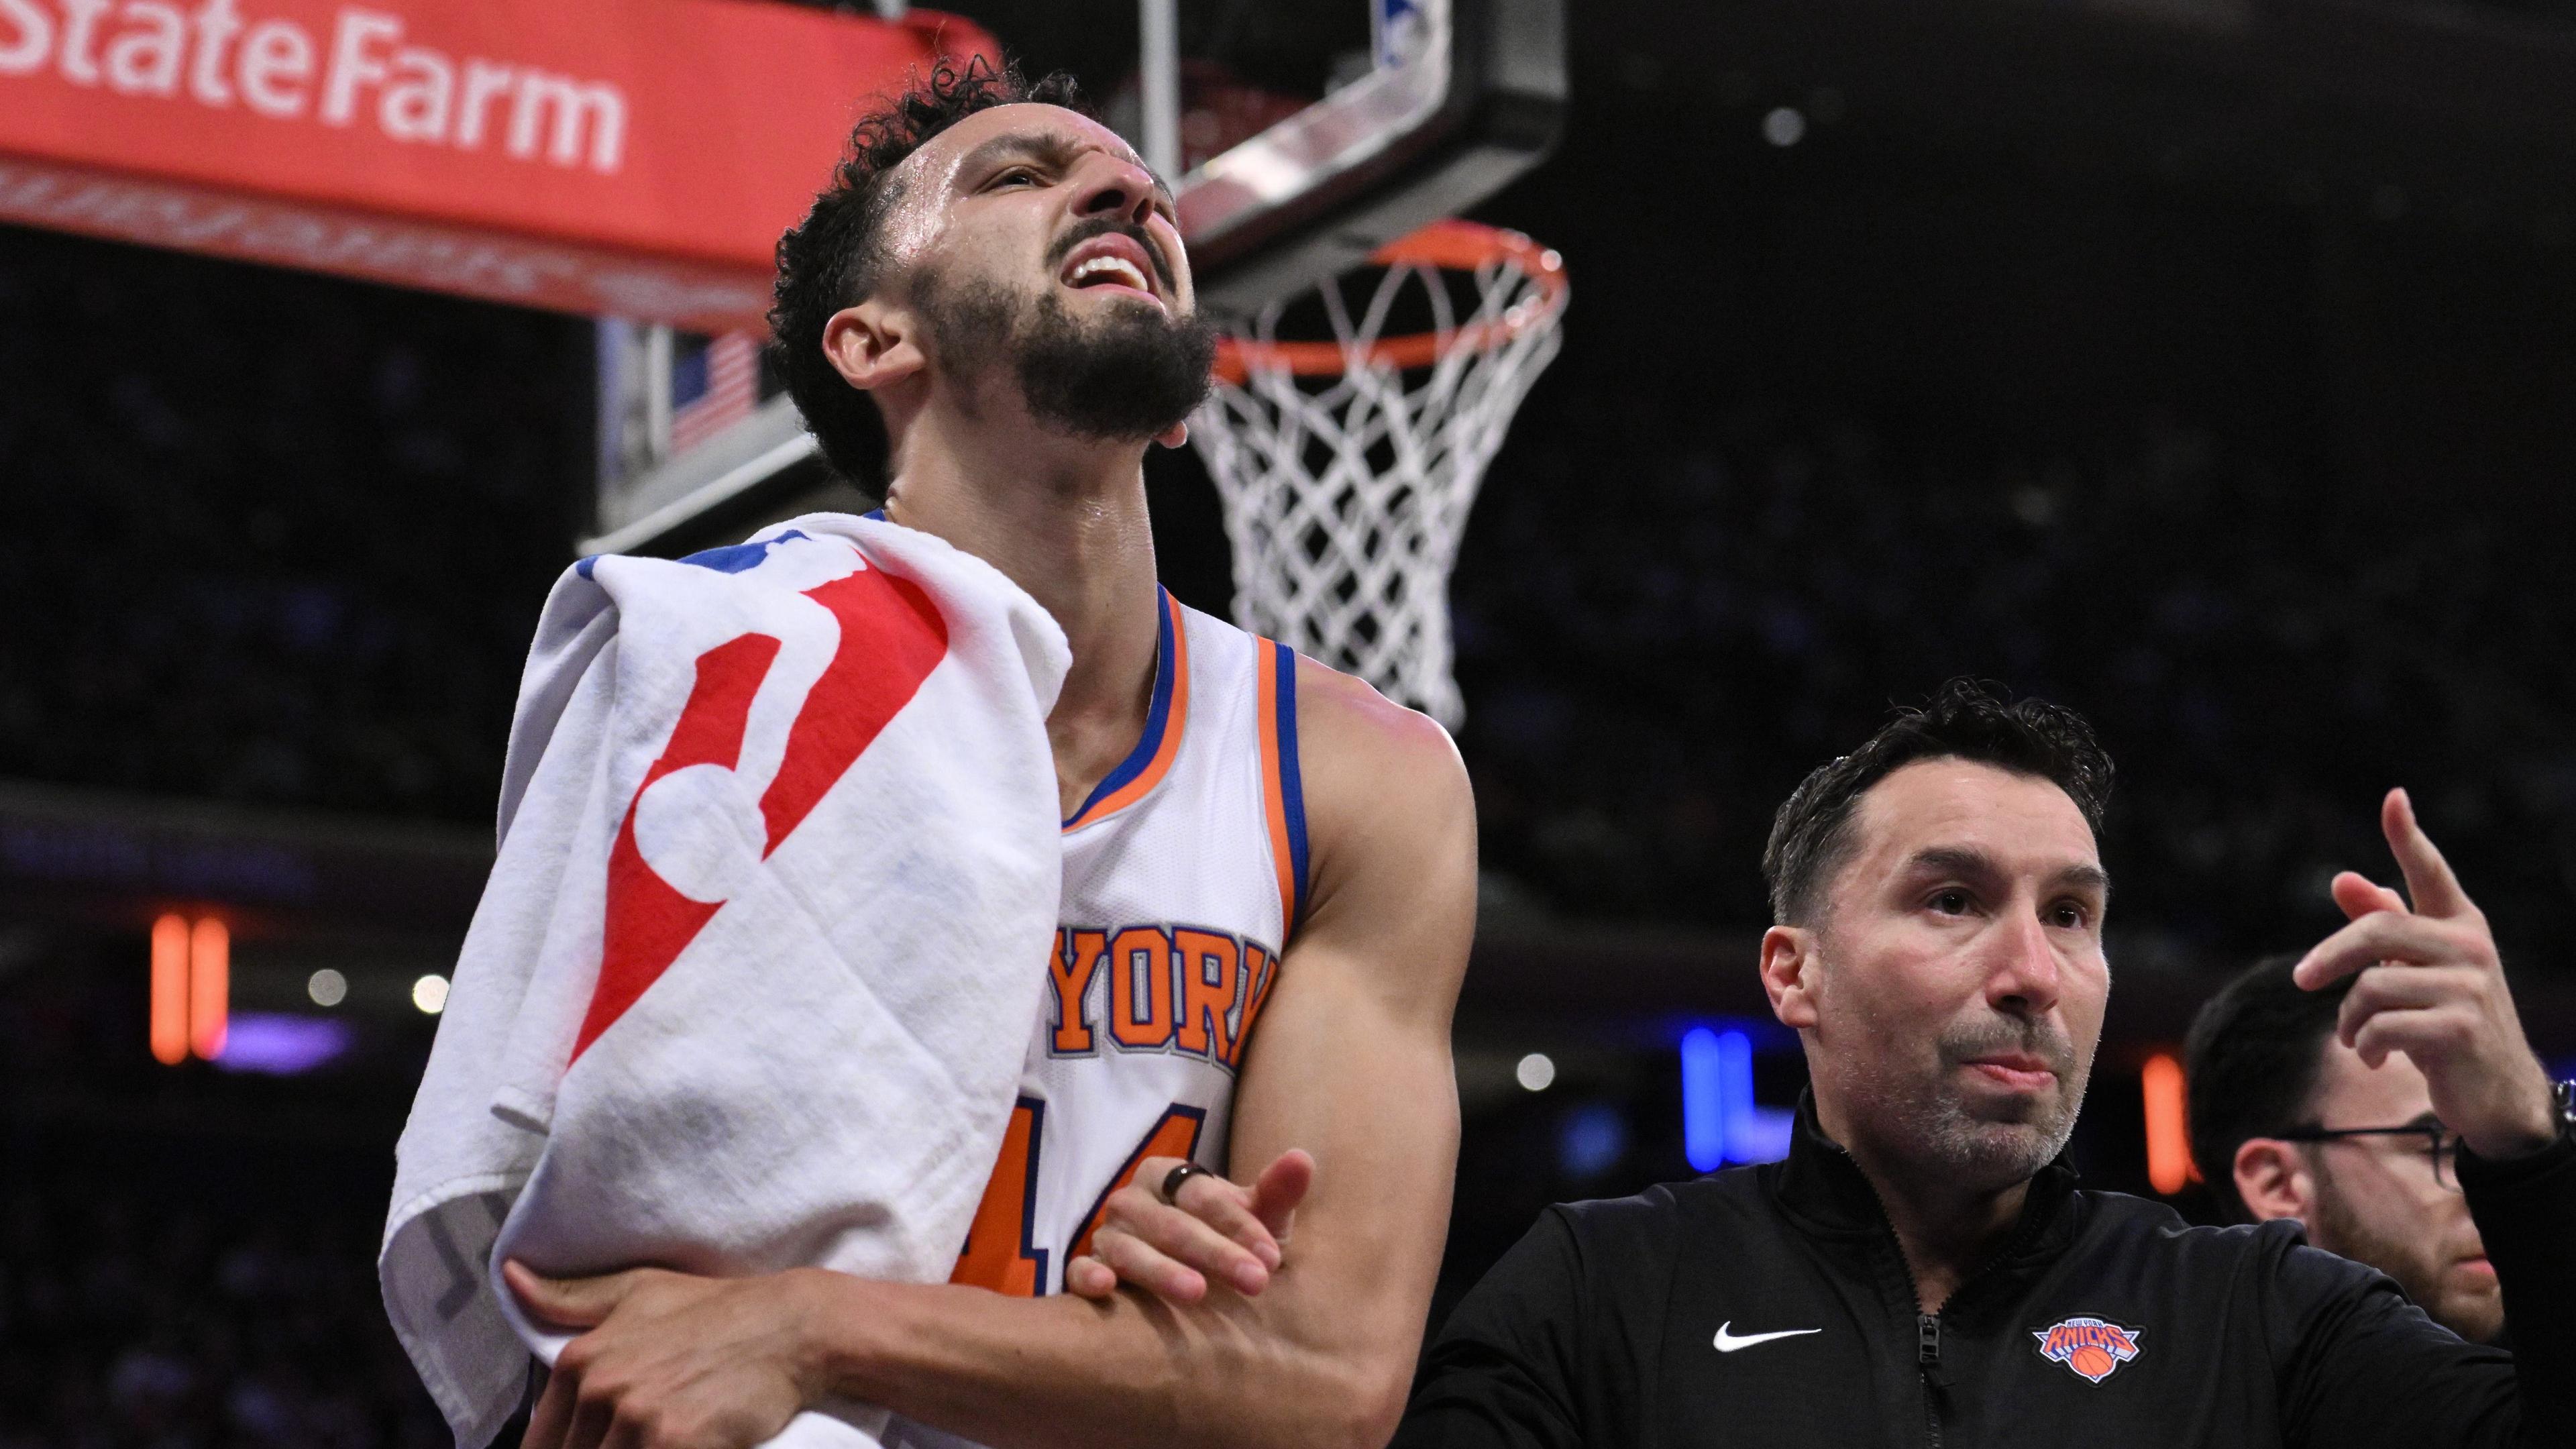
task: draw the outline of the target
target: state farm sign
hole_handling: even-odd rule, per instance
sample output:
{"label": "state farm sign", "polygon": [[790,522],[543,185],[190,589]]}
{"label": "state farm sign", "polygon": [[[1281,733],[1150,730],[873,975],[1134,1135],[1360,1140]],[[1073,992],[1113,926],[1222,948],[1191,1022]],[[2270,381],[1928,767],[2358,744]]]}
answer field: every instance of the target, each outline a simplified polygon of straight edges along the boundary
{"label": "state farm sign", "polygon": [[560,0],[544,5],[445,0],[329,5],[304,0],[0,0],[0,218],[570,310],[636,316],[705,330],[754,325],[766,299],[772,245],[825,180],[862,102],[899,86],[938,54],[996,53],[989,38],[965,22],[919,10],[895,24],[741,0]]}
{"label": "state farm sign", "polygon": [[476,149],[490,139],[514,159],[551,161],[614,173],[621,161],[628,103],[620,87],[481,56],[456,57],[433,47],[407,44],[402,15],[351,6],[335,12],[327,42],[290,17],[247,21],[231,0],[207,0],[191,12],[158,0],[58,0],[58,15],[36,0],[0,0],[0,22],[16,27],[15,42],[0,47],[0,75],[28,75],[51,67],[68,84],[104,88],[118,95],[182,99],[217,110],[237,104],[269,119],[346,126],[371,123],[392,141]]}

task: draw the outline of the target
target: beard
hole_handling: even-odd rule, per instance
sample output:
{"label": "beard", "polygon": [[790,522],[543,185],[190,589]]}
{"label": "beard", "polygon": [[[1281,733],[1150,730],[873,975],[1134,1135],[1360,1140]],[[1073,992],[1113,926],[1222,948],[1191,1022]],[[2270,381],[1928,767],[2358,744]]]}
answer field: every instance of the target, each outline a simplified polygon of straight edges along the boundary
{"label": "beard", "polygon": [[[1215,327],[1202,317],[1176,318],[1143,299],[1121,299],[1087,322],[1076,318],[1051,287],[1032,300],[989,279],[957,280],[935,271],[924,273],[914,285],[914,302],[926,321],[933,360],[952,376],[979,382],[1007,369],[1033,419],[1048,429],[1088,441],[1147,441],[1184,422],[1209,395],[1217,339]],[[1068,244],[1098,233],[1095,228],[1070,234]]]}
{"label": "beard", "polygon": [[2498,1290],[2449,1292],[2446,1282],[2447,1265],[2437,1233],[2411,1238],[2384,1231],[2361,1215],[2326,1163],[2324,1152],[2309,1154],[2317,1189],[2312,1238],[2314,1246],[2388,1274],[2412,1302],[2438,1322],[2471,1343],[2496,1342],[2506,1328]]}
{"label": "beard", "polygon": [[[2063,1150],[2072,1135],[2089,1078],[2090,1061],[2052,1021],[1995,1016],[1952,1026],[1935,1043],[1931,1074],[1881,1058],[1862,1066],[1854,1083],[1855,1131],[1864,1131],[1895,1156],[1950,1184],[1981,1191],[1996,1191],[2032,1177]],[[1999,1113],[1993,1104],[1972,1104],[1955,1086],[1955,1069],[1965,1061],[2000,1052],[2022,1052],[2046,1062],[2059,1083],[2056,1092],[2009,1101]]]}

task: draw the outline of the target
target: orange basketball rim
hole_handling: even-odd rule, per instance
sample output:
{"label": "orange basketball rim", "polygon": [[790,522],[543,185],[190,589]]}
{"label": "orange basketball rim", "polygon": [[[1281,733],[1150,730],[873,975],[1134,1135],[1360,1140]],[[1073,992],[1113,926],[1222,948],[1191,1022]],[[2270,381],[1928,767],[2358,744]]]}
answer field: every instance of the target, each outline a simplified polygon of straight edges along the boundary
{"label": "orange basketball rim", "polygon": [[1531,328],[1552,322],[1566,304],[1568,284],[1562,255],[1519,232],[1454,218],[1441,220],[1383,246],[1368,259],[1376,267],[1414,266],[1474,274],[1495,265],[1514,269],[1535,283],[1535,291],[1494,319],[1480,319],[1448,331],[1415,333],[1373,340],[1347,348],[1337,341],[1270,341],[1230,336],[1220,340],[1215,369],[1219,380],[1240,386],[1252,371],[1283,372],[1302,377],[1335,376],[1348,370],[1355,356],[1367,367],[1402,371],[1426,367],[1455,350],[1484,351],[1499,347]]}

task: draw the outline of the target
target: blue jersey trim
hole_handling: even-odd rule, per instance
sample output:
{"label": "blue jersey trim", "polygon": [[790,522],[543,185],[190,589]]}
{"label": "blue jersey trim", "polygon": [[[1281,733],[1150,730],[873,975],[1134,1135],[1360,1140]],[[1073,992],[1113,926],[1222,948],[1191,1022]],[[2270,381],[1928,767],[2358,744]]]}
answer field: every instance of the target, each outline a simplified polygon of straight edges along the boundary
{"label": "blue jersey trim", "polygon": [[1290,921],[1283,923],[1283,932],[1294,925],[1308,891],[1308,851],[1297,734],[1296,655],[1286,644],[1274,644],[1277,671],[1276,702],[1281,802],[1290,851],[1295,900]]}
{"label": "blue jersey trim", "polygon": [[1141,775],[1158,753],[1169,718],[1175,679],[1173,634],[1176,610],[1167,592],[1158,585],[1158,624],[1156,676],[1146,726],[1129,755],[1101,781],[1073,814],[1061,823],[1066,829],[1075,826],[1098,804]]}

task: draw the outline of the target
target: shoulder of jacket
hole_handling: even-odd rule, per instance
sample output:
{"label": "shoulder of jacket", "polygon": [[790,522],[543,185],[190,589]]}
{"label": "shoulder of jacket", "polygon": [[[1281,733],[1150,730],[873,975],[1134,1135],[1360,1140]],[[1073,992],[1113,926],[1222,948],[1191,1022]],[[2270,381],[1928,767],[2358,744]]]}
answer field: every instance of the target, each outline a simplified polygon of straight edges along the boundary
{"label": "shoulder of jacket", "polygon": [[1697,1179],[1656,1185],[1628,1197],[1563,1203],[1551,1209],[1563,1222],[1571,1236],[1585,1251],[1652,1250],[1668,1251],[1689,1225],[1767,1208],[1767,1201],[1751,1169],[1734,1169]]}
{"label": "shoulder of jacket", "polygon": [[2086,1237],[2112,1241],[2121,1252],[2147,1254],[2214,1270],[2224,1267],[2237,1271],[2269,1268],[2306,1244],[2304,1229],[2295,1219],[2220,1226],[2190,1224],[2168,1205],[2121,1193],[2088,1191],[2082,1194],[2088,1218]]}

